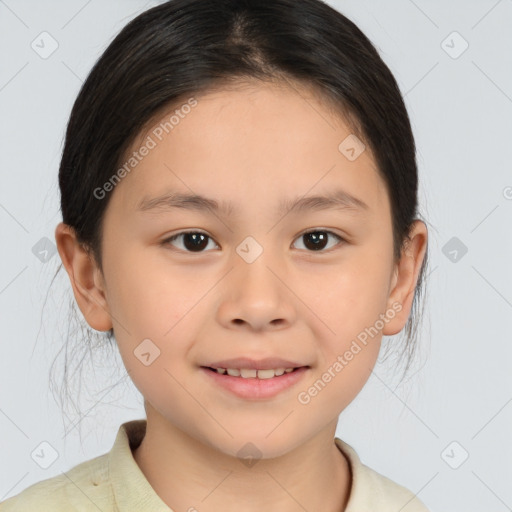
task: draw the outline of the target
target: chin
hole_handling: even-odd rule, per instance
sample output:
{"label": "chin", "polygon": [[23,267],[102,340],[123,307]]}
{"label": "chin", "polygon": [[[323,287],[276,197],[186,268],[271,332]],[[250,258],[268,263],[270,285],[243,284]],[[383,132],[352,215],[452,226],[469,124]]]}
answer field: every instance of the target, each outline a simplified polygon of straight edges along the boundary
{"label": "chin", "polygon": [[282,431],[280,435],[276,434],[277,430],[272,432],[275,425],[271,428],[262,430],[249,430],[237,435],[232,431],[233,438],[225,439],[221,442],[218,440],[210,440],[210,445],[215,449],[230,457],[234,457],[248,461],[247,465],[249,468],[252,461],[277,458],[285,455],[294,449],[301,443],[301,438],[294,439],[290,432],[283,427]]}

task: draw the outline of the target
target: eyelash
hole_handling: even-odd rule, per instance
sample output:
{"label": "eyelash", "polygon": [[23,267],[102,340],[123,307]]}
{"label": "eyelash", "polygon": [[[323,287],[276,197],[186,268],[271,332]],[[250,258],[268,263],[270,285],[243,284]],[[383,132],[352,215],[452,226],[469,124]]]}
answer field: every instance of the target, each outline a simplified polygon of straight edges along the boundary
{"label": "eyelash", "polygon": [[[162,245],[171,245],[171,242],[175,240],[180,236],[192,233],[195,234],[200,234],[204,235],[208,238],[213,241],[213,238],[206,233],[196,230],[189,230],[180,232],[162,241]],[[301,233],[296,239],[296,240],[308,234],[321,232],[322,233],[327,233],[328,235],[332,235],[340,241],[337,245],[343,242],[347,241],[339,235],[331,231],[324,229],[317,228]],[[180,249],[176,249],[179,251],[192,254],[200,254],[208,251],[197,251],[197,252]],[[328,252],[334,248],[329,249],[324,249],[316,251],[310,250],[306,250],[306,252],[315,253],[323,253]]]}

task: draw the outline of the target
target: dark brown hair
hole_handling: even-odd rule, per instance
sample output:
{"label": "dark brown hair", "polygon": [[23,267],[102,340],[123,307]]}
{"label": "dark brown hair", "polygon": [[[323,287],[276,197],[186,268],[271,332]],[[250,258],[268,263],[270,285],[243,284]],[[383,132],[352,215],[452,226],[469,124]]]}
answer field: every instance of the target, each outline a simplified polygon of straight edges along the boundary
{"label": "dark brown hair", "polygon": [[[142,13],[126,25],[99,58],[83,85],[74,104],[67,128],[59,175],[63,222],[72,227],[78,239],[90,252],[101,269],[102,221],[109,196],[99,201],[93,192],[111,178],[121,164],[125,152],[145,127],[160,113],[183,99],[229,83],[246,80],[283,81],[308,85],[336,110],[371,150],[390,197],[395,260],[399,259],[413,222],[418,216],[418,179],[415,144],[409,118],[397,82],[371,42],[352,21],[320,0],[171,0]],[[427,261],[425,256],[416,288],[412,311],[405,328],[407,362],[404,374],[408,370],[415,349],[418,324],[417,312]],[[113,330],[105,335],[112,342]]]}

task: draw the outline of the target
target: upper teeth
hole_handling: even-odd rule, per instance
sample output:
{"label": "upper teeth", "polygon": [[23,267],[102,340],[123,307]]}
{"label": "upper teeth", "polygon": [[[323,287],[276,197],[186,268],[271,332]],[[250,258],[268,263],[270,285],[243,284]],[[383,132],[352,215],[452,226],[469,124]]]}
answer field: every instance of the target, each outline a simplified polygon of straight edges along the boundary
{"label": "upper teeth", "polygon": [[286,372],[287,373],[293,372],[294,368],[289,368],[267,369],[263,370],[249,369],[236,369],[230,368],[226,369],[222,368],[216,368],[216,371],[221,374],[227,374],[231,376],[246,378],[252,378],[267,379],[282,375]]}

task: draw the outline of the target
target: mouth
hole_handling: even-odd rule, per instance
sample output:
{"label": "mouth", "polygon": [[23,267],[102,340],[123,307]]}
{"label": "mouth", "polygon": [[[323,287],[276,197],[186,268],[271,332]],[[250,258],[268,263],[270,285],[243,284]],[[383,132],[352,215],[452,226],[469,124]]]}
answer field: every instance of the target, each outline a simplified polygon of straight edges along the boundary
{"label": "mouth", "polygon": [[200,366],[202,372],[206,377],[208,384],[214,384],[216,388],[242,399],[249,400],[263,400],[272,398],[281,393],[289,391],[301,381],[310,370],[309,366],[284,367],[259,369],[251,368],[229,368],[210,366]]}
{"label": "mouth", "polygon": [[201,367],[221,375],[227,375],[233,377],[237,377],[245,379],[259,379],[264,380],[282,376],[283,375],[295,372],[301,368],[308,368],[306,365],[301,367],[277,368],[260,369],[250,368],[243,368]]}

